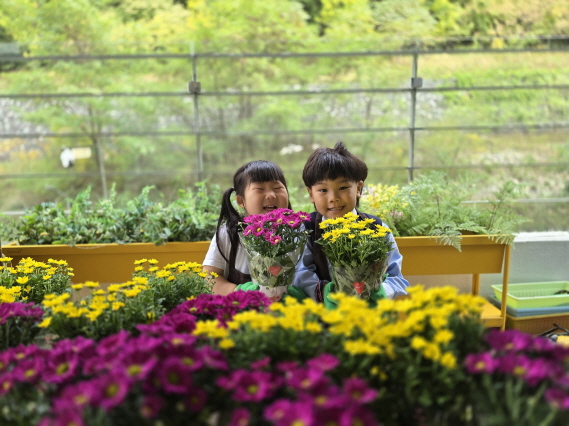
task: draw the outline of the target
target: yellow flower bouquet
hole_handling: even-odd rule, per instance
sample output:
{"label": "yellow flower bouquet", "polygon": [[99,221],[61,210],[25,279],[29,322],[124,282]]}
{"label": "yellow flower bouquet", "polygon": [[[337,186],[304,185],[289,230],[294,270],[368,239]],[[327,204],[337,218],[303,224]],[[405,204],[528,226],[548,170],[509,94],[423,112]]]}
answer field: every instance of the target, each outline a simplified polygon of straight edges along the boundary
{"label": "yellow flower bouquet", "polygon": [[392,240],[389,236],[390,232],[388,228],[375,224],[373,219],[367,219],[359,220],[358,216],[351,212],[342,217],[334,219],[328,219],[321,222],[320,228],[324,230],[321,238],[316,241],[322,248],[332,266],[332,277],[335,284],[335,290],[367,300],[373,294],[380,290],[384,275],[387,269],[389,254],[392,249]]}

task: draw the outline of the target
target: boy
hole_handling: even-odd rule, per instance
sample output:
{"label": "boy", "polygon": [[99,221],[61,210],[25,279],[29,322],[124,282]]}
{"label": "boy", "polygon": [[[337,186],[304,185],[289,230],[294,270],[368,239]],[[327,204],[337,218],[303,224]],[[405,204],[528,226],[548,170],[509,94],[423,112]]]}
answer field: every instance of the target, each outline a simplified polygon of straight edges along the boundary
{"label": "boy", "polygon": [[[343,217],[348,211],[366,218],[374,218],[377,224],[382,225],[382,221],[377,217],[356,211],[368,171],[366,164],[347,150],[343,143],[338,142],[333,149],[327,148],[318,148],[310,156],[305,165],[303,172],[303,180],[316,210],[311,216],[311,222],[307,223],[307,228],[312,230],[310,237],[295,275],[293,285],[303,289],[306,294],[318,302],[328,302],[327,295],[330,291],[329,283],[331,279],[330,266],[320,246],[313,242],[321,236],[321,230],[318,225],[322,220]],[[402,277],[401,270],[402,257],[391,234],[389,234],[393,242],[393,250],[389,253],[388,276],[383,283],[381,293],[385,292],[385,297],[392,298],[407,294],[405,289],[410,284]],[[376,298],[382,298],[379,293]]]}

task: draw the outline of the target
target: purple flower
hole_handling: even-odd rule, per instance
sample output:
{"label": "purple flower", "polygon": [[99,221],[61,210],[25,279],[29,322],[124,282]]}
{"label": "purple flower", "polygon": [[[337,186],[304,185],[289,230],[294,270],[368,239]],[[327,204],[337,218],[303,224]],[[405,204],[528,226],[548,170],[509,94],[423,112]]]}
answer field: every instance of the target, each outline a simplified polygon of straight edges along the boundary
{"label": "purple flower", "polygon": [[540,359],[534,359],[530,360],[527,371],[524,378],[527,383],[531,386],[535,386],[547,379],[551,377],[556,377],[553,375],[555,372],[562,373],[555,367],[559,367],[548,360]]}
{"label": "purple flower", "polygon": [[119,368],[124,368],[128,376],[135,380],[144,380],[152,371],[157,364],[158,360],[154,352],[140,351],[132,352],[125,357],[121,362],[122,366]]}
{"label": "purple flower", "polygon": [[47,360],[47,364],[45,370],[42,375],[43,380],[49,383],[61,383],[73,377],[77,373],[79,362],[79,357],[76,353],[69,351],[57,351],[50,354],[51,355]]}
{"label": "purple flower", "polygon": [[247,409],[243,408],[238,408],[233,411],[229,426],[248,426],[250,425],[251,415],[249,411]]}
{"label": "purple flower", "polygon": [[208,367],[214,370],[228,370],[228,365],[223,353],[214,349],[209,346],[203,346],[200,350],[201,355],[204,362]]}
{"label": "purple flower", "polygon": [[39,356],[35,356],[30,358],[22,360],[18,364],[14,369],[12,373],[16,381],[28,383],[34,383],[39,377],[44,368],[45,364],[44,358]]}
{"label": "purple flower", "polygon": [[0,353],[0,373],[1,373],[7,370],[9,365],[11,364],[13,355],[11,350],[6,350],[1,352]]}
{"label": "purple flower", "polygon": [[68,406],[71,405],[78,409],[92,402],[95,398],[98,391],[92,381],[85,381],[64,387],[60,395],[55,399],[53,404],[56,410],[63,409],[68,409]]}
{"label": "purple flower", "polygon": [[64,410],[56,413],[55,417],[49,425],[58,426],[84,426],[84,422],[82,418],[81,413],[75,410]]}
{"label": "purple flower", "polygon": [[57,342],[54,346],[52,350],[53,353],[60,352],[67,352],[69,351],[77,354],[80,360],[84,359],[89,358],[94,355],[96,343],[91,339],[86,338],[82,336],[79,336],[73,339],[65,339]]}
{"label": "purple flower", "polygon": [[12,302],[14,303],[0,303],[0,325],[3,325],[9,318],[14,317],[24,317],[32,319],[38,323],[43,315],[43,310],[32,303]]}
{"label": "purple flower", "polygon": [[546,400],[554,407],[558,409],[566,411],[569,410],[569,395],[565,392],[560,389],[555,388],[551,388],[545,391],[545,396]]}
{"label": "purple flower", "polygon": [[127,341],[130,337],[130,333],[124,330],[120,330],[120,331],[110,336],[103,339],[98,343],[97,348],[97,353],[101,355],[114,354],[119,353],[123,348],[127,346]]}
{"label": "purple flower", "polygon": [[310,402],[293,402],[281,399],[270,405],[265,409],[264,414],[265,419],[273,421],[276,426],[312,426],[314,423],[314,417],[313,408]]}
{"label": "purple flower", "polygon": [[152,419],[157,417],[164,404],[164,402],[162,398],[158,396],[154,395],[145,395],[142,403],[140,409],[140,413],[143,418]]}
{"label": "purple flower", "polygon": [[323,371],[329,371],[333,369],[339,365],[339,360],[335,356],[325,353],[318,356],[307,361],[307,365],[310,367],[320,369]]}
{"label": "purple flower", "polygon": [[465,366],[467,370],[470,374],[476,374],[485,373],[490,374],[494,372],[498,366],[498,360],[494,359],[492,355],[488,351],[483,353],[475,354],[470,354],[466,357],[465,362]]}
{"label": "purple flower", "polygon": [[123,369],[116,369],[101,377],[95,379],[94,385],[98,391],[94,404],[101,407],[107,411],[121,403],[129,392],[132,382]]}
{"label": "purple flower", "polygon": [[364,404],[372,401],[376,398],[378,393],[376,390],[369,388],[366,382],[362,379],[357,377],[352,377],[354,378],[349,378],[344,381],[343,390],[355,401]]}
{"label": "purple flower", "polygon": [[10,392],[14,385],[14,380],[13,376],[9,373],[7,374],[3,374],[0,378],[0,396],[4,395]]}
{"label": "purple flower", "polygon": [[185,394],[190,387],[192,383],[191,371],[182,362],[179,358],[169,357],[157,370],[157,377],[165,392],[177,394]]}
{"label": "purple flower", "polygon": [[290,377],[287,381],[287,384],[291,387],[298,390],[306,390],[311,389],[318,384],[323,380],[327,380],[324,376],[323,371],[318,369],[310,368],[302,368],[293,371]]}
{"label": "purple flower", "polygon": [[487,333],[485,338],[488,344],[496,351],[525,351],[534,346],[534,337],[530,335],[517,330],[506,330],[502,331],[496,330],[492,330]]}
{"label": "purple flower", "polygon": [[498,371],[499,371],[505,374],[511,375],[522,378],[525,378],[529,371],[531,366],[531,360],[527,356],[523,355],[512,354],[508,354],[499,359]]}
{"label": "purple flower", "polygon": [[251,363],[251,369],[257,370],[264,369],[264,368],[269,366],[270,364],[270,359],[269,357],[265,357],[262,359]]}
{"label": "purple flower", "polygon": [[362,426],[377,426],[378,424],[373,415],[369,410],[364,407],[359,406],[357,407],[350,407],[347,409],[342,411],[339,424],[342,426],[351,426],[355,425]]}
{"label": "purple flower", "polygon": [[17,361],[32,357],[37,353],[41,353],[45,354],[47,351],[43,350],[39,348],[35,345],[30,345],[26,346],[20,343],[19,345],[12,349],[12,359]]}
{"label": "purple flower", "polygon": [[233,393],[233,397],[236,401],[249,402],[259,402],[272,396],[273,387],[271,381],[272,376],[270,373],[261,371],[256,371],[252,372],[247,372],[241,376]]}
{"label": "purple flower", "polygon": [[186,398],[186,404],[190,409],[192,411],[197,413],[201,411],[205,405],[207,401],[207,393],[201,389],[193,388],[188,392],[188,396]]}

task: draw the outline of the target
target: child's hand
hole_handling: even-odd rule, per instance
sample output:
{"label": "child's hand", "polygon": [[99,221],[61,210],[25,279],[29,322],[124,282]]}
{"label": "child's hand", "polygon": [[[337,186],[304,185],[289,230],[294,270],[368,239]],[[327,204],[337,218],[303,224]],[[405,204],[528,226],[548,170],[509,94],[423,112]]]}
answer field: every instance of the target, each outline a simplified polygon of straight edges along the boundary
{"label": "child's hand", "polygon": [[246,283],[237,285],[237,286],[235,289],[235,291],[241,290],[244,291],[255,291],[259,290],[259,285],[252,282],[248,282]]}
{"label": "child's hand", "polygon": [[[337,302],[329,298],[329,294],[334,294],[334,283],[330,281],[324,288],[324,293],[323,300],[325,305],[327,309],[335,309],[337,306]],[[382,285],[379,290],[371,294],[368,302],[371,307],[376,306],[378,300],[385,299],[387,295]]]}
{"label": "child's hand", "polygon": [[298,301],[302,301],[302,300],[307,298],[308,297],[304,291],[300,288],[295,287],[291,285],[287,287],[287,293],[283,295],[283,299],[290,296],[294,298]]}
{"label": "child's hand", "polygon": [[334,282],[330,282],[325,285],[323,293],[323,301],[326,308],[332,310],[332,309],[336,309],[337,305],[337,302],[329,298],[329,294],[334,294]]}

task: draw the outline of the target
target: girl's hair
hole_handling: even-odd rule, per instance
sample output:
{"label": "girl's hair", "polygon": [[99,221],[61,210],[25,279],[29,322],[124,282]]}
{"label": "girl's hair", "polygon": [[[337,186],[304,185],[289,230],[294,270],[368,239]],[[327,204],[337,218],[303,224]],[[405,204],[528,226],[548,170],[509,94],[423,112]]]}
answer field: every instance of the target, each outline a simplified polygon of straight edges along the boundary
{"label": "girl's hair", "polygon": [[[237,196],[243,197],[246,189],[251,183],[260,183],[276,181],[280,181],[288,191],[287,183],[282,170],[278,165],[272,162],[263,160],[256,160],[245,164],[236,171],[233,177],[233,187],[225,191],[222,198],[222,205],[216,231],[216,241],[218,249],[225,260],[229,263],[229,260],[223,252],[219,244],[219,231],[224,223],[226,226],[231,248],[231,252],[236,251],[239,244],[238,229],[238,223],[244,219],[234,207],[231,201],[231,195],[234,190]],[[287,207],[291,209],[290,200]]]}
{"label": "girl's hair", "polygon": [[304,167],[302,176],[305,186],[310,188],[317,183],[324,180],[334,180],[340,178],[348,179],[357,182],[366,180],[368,172],[368,168],[364,162],[348,151],[348,150],[342,142],[337,142],[333,149],[329,148],[317,148],[309,157]]}

